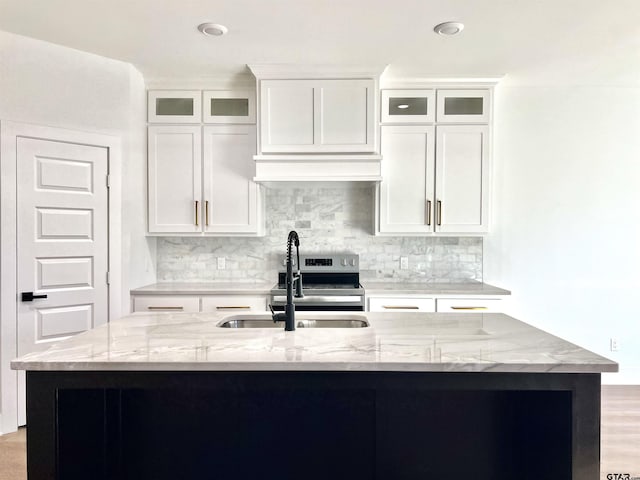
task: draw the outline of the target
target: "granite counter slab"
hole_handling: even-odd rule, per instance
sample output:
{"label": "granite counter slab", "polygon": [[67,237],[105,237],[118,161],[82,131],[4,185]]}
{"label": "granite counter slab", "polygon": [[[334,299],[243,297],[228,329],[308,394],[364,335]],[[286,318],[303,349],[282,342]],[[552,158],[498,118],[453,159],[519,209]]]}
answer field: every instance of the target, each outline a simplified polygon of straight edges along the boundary
{"label": "granite counter slab", "polygon": [[[290,333],[280,328],[232,329],[216,327],[220,322],[233,315],[218,313],[136,313],[62,341],[42,352],[31,353],[13,361],[12,368],[26,370],[149,371],[382,371],[461,372],[547,372],[586,373],[618,371],[617,363],[529,325],[503,314],[401,313],[350,312],[349,315],[366,316],[371,327],[348,329],[324,329],[300,328]],[[336,312],[297,312],[297,320],[337,314]],[[262,313],[244,316],[266,316]]]}
{"label": "granite counter slab", "polygon": [[207,295],[218,294],[241,295],[268,295],[276,283],[274,279],[274,282],[266,283],[232,282],[165,282],[152,284],[134,289],[130,291],[130,295]]}
{"label": "granite counter slab", "polygon": [[406,283],[373,281],[371,282],[363,282],[363,286],[367,295],[383,295],[387,294],[398,295],[432,295],[445,296],[449,295],[456,296],[476,295],[491,296],[500,296],[511,295],[510,291],[481,282],[465,283]]}

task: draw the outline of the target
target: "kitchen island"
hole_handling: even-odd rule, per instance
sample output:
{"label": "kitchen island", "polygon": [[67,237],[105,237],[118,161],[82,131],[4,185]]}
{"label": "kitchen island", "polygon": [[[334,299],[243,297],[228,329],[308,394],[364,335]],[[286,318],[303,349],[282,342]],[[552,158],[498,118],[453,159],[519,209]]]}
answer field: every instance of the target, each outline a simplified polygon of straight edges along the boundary
{"label": "kitchen island", "polygon": [[[441,478],[598,480],[599,476],[600,373],[618,371],[616,363],[503,314],[348,313],[350,319],[366,317],[369,328],[298,328],[294,333],[272,328],[219,329],[230,314],[134,314],[11,362],[13,368],[27,370],[28,466],[30,479],[69,478],[270,478],[437,479]],[[320,319],[333,313],[298,313],[297,320]]]}

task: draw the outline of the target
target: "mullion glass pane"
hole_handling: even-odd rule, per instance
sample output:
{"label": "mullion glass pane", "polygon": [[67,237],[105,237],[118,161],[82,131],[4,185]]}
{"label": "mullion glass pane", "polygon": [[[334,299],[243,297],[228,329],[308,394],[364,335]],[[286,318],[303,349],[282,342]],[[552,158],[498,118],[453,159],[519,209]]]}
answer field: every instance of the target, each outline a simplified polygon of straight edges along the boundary
{"label": "mullion glass pane", "polygon": [[189,116],[193,116],[194,112],[194,100],[191,98],[156,98],[156,115],[170,115]]}
{"label": "mullion glass pane", "polygon": [[427,103],[428,99],[425,97],[393,97],[389,99],[389,115],[427,115]]}
{"label": "mullion glass pane", "polygon": [[247,117],[249,114],[249,102],[247,98],[211,98],[211,116],[240,116]]}
{"label": "mullion glass pane", "polygon": [[445,99],[444,111],[445,115],[483,115],[483,97],[449,97]]}

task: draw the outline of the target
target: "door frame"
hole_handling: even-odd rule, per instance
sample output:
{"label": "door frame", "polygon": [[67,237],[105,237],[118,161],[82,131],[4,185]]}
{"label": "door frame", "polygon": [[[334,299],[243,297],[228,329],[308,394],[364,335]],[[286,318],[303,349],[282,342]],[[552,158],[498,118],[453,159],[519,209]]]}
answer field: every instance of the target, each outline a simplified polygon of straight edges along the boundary
{"label": "door frame", "polygon": [[16,182],[17,160],[17,138],[24,137],[108,148],[108,173],[110,181],[108,196],[108,264],[110,275],[110,282],[108,290],[109,320],[119,318],[122,312],[121,291],[122,280],[121,255],[122,220],[121,209],[121,139],[114,135],[0,120],[0,304],[0,434],[16,431],[18,426],[18,372],[11,370],[10,363],[17,355],[17,303],[18,299],[17,282],[17,191]]}

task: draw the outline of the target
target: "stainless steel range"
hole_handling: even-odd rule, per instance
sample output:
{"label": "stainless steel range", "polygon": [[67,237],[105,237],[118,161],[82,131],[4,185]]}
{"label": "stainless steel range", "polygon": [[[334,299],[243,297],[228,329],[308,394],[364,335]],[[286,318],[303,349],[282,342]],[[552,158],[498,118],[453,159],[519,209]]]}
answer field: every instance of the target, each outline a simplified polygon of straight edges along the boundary
{"label": "stainless steel range", "polygon": [[[310,254],[308,255],[300,255],[300,269],[302,277],[303,298],[294,298],[295,307],[296,311],[364,311],[364,291],[359,281],[359,256],[355,254]],[[282,311],[286,303],[285,270],[286,260],[284,256],[281,263],[283,267],[279,273],[278,284],[271,291],[271,304],[274,310]],[[299,268],[295,264],[294,269]]]}

